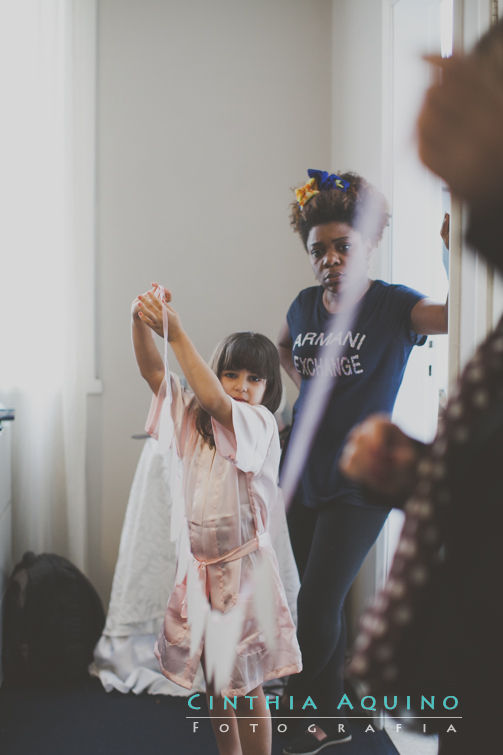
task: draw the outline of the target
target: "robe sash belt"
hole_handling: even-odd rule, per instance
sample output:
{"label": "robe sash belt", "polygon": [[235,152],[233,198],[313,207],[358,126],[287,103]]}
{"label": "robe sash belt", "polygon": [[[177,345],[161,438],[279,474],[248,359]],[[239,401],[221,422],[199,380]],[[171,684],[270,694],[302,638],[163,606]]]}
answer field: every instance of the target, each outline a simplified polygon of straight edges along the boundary
{"label": "robe sash belt", "polygon": [[[209,586],[207,568],[208,566],[231,562],[239,559],[271,543],[269,532],[266,531],[261,533],[239,546],[219,556],[212,559],[202,560],[192,554],[197,565],[198,573],[205,591],[207,599],[209,600]],[[182,618],[187,619],[186,606],[186,598],[182,605]]]}

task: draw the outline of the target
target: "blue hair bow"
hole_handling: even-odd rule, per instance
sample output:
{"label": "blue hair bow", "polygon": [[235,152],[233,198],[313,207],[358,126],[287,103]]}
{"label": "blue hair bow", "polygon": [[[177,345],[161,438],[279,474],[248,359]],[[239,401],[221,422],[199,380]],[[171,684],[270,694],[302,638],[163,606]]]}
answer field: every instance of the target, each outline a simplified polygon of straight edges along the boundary
{"label": "blue hair bow", "polygon": [[334,174],[330,174],[326,171],[322,171],[313,169],[308,169],[308,174],[310,178],[314,178],[320,191],[332,189],[336,188],[345,191],[349,188],[349,182]]}

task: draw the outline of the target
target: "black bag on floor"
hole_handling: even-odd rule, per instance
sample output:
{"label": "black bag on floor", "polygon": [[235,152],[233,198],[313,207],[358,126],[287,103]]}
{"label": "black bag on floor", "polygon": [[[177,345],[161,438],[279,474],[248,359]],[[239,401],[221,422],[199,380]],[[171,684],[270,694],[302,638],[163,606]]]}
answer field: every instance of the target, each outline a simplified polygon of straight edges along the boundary
{"label": "black bag on floor", "polygon": [[35,555],[28,551],[16,566],[8,582],[4,600],[3,623],[3,670],[6,683],[12,686],[39,685],[51,685],[79,680],[87,675],[87,668],[92,659],[93,649],[101,634],[105,620],[103,608],[99,597],[89,580],[68,559],[52,554]]}

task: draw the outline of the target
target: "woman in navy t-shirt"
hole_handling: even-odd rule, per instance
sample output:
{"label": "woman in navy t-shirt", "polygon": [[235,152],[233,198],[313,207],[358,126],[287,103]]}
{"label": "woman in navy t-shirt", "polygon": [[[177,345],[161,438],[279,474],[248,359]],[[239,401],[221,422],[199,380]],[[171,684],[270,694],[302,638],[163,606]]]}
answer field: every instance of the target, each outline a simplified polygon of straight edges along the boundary
{"label": "woman in navy t-shirt", "polygon": [[[318,285],[302,290],[291,304],[277,342],[281,363],[300,391],[294,407],[294,423],[302,410],[310,380],[317,374],[336,376],[337,381],[313,443],[289,517],[290,534],[302,581],[298,602],[298,635],[303,658],[303,672],[290,678],[286,694],[302,705],[309,695],[316,702],[319,725],[300,734],[283,748],[286,755],[315,753],[329,744],[349,741],[351,736],[338,706],[343,694],[343,672],[346,641],[343,602],[368,552],[384,524],[389,509],[367,505],[362,489],[342,476],[337,463],[347,435],[355,425],[374,412],[391,413],[412,347],[425,343],[425,335],[447,332],[447,305],[437,304],[411,288],[368,279],[368,259],[380,240],[389,217],[386,199],[363,178],[350,172],[339,176],[309,170],[310,181],[296,192],[297,200],[292,206],[292,225],[304,243]],[[350,331],[332,317],[341,311],[341,301],[348,284],[348,261],[361,291],[357,318]],[[344,347],[336,359],[329,347],[334,341]],[[365,224],[358,215],[365,206]]]}

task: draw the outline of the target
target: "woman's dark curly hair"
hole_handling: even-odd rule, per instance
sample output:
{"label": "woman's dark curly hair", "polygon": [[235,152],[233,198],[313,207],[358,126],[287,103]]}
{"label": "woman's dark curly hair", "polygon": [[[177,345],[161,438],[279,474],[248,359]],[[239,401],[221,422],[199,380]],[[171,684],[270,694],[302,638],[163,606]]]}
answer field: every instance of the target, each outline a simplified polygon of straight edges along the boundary
{"label": "woman's dark curly hair", "polygon": [[[261,403],[273,413],[277,410],[280,404],[282,393],[282,387],[279,358],[277,350],[271,340],[262,334],[247,331],[233,333],[218,344],[210,360],[210,366],[219,378],[224,371],[245,369],[266,380],[265,392]],[[210,415],[200,406],[194,396],[189,407],[194,413],[196,428],[205,441],[213,449],[215,445]]]}
{"label": "woman's dark curly hair", "polygon": [[296,201],[291,204],[291,225],[300,236],[306,249],[309,233],[312,227],[333,222],[345,223],[359,231],[364,238],[370,240],[373,246],[377,245],[389,220],[389,209],[386,199],[377,189],[356,173],[349,172],[337,175],[349,182],[349,187],[344,191],[337,188],[321,191],[305,203],[302,209]]}

